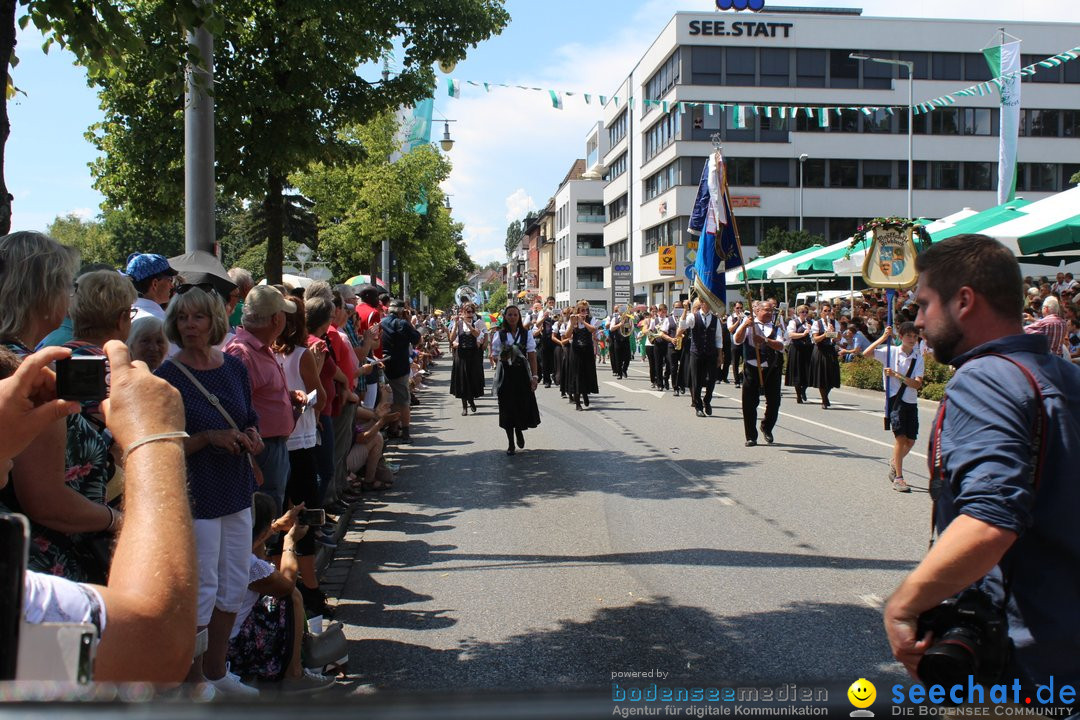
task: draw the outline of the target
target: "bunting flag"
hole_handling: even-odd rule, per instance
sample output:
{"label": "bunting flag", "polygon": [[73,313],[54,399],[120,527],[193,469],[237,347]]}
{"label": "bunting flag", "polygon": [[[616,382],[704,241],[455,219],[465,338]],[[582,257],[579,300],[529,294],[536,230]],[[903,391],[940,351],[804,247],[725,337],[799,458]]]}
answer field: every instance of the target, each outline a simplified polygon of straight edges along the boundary
{"label": "bunting flag", "polygon": [[1017,152],[1020,118],[1021,81],[1015,74],[1020,65],[1020,41],[1014,41],[997,47],[987,48],[983,52],[994,77],[1011,76],[1009,80],[999,85],[1001,103],[1000,118],[997,204],[1003,204],[1015,198],[1015,192],[1017,161]]}
{"label": "bunting flag", "polygon": [[552,104],[555,109],[563,109],[563,102],[562,98],[560,94],[553,90],[549,90],[549,92]]}
{"label": "bunting flag", "polygon": [[708,188],[708,207],[694,266],[693,288],[696,296],[709,306],[714,313],[723,313],[726,309],[726,271],[741,266],[744,262],[736,224],[731,208],[725,163],[719,150],[710,156],[704,168],[700,185]]}
{"label": "bunting flag", "polygon": [[456,98],[460,98],[460,85],[458,80],[451,78],[447,78],[448,89],[448,93],[450,97]]}

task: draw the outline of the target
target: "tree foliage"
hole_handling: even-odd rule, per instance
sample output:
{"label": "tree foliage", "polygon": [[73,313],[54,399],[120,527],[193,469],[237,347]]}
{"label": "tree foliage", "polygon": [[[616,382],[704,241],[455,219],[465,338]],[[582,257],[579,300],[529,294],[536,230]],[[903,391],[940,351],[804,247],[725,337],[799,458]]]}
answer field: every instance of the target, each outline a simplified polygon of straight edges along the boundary
{"label": "tree foliage", "polygon": [[524,234],[522,221],[514,220],[509,223],[506,233],[505,246],[507,257],[511,254],[520,242]]}
{"label": "tree foliage", "polygon": [[[501,31],[509,18],[500,0],[466,0],[434,3],[400,0],[360,4],[349,0],[221,0],[215,4],[223,26],[215,39],[214,86],[217,180],[225,196],[261,199],[268,215],[266,276],[273,281],[280,277],[284,223],[282,198],[288,188],[287,177],[317,161],[327,166],[356,161],[359,153],[377,151],[350,142],[338,131],[375,118],[379,113],[415,102],[429,94],[434,83],[432,64],[439,59],[463,60],[467,48]],[[154,82],[152,70],[161,60],[152,52],[143,50],[130,60],[124,77],[97,77],[105,118],[88,135],[103,155],[93,166],[97,188],[114,204],[156,217],[178,217],[183,195],[183,97],[179,83]],[[143,0],[132,8],[131,19],[148,48],[167,41],[174,29],[163,21],[173,0]],[[404,47],[401,71],[382,82],[366,79],[364,69],[388,54],[396,46]]]}
{"label": "tree foliage", "polygon": [[491,294],[488,300],[484,305],[484,309],[489,312],[497,312],[501,313],[508,305],[508,297],[506,285],[499,284]]}
{"label": "tree foliage", "polygon": [[72,246],[79,250],[83,263],[102,263],[119,269],[124,267],[130,254],[136,252],[158,253],[166,257],[178,255],[184,252],[184,231],[182,223],[176,221],[160,223],[141,219],[126,210],[106,209],[97,220],[85,220],[73,215],[58,217],[47,227],[48,234],[64,244]]}
{"label": "tree foliage", "polygon": [[804,230],[787,230],[777,227],[773,227],[768,230],[764,239],[758,245],[758,253],[762,256],[769,256],[785,250],[795,252],[809,248],[816,244],[826,244],[823,236],[813,234]]}

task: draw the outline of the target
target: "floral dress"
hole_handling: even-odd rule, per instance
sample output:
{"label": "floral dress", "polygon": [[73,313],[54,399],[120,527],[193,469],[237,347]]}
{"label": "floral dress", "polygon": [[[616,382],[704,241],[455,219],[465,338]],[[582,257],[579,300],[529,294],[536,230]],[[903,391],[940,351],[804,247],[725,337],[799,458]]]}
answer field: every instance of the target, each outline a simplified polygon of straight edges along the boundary
{"label": "floral dress", "polygon": [[[86,412],[67,417],[67,440],[65,450],[65,481],[69,487],[93,502],[104,504],[112,466],[109,454],[109,441]],[[102,567],[90,550],[87,542],[89,534],[66,534],[41,525],[31,520],[28,569],[69,579],[78,582],[104,583],[107,578],[108,567]],[[11,483],[0,495],[0,511],[22,512]],[[21,358],[32,352],[20,343],[8,341],[2,344]]]}

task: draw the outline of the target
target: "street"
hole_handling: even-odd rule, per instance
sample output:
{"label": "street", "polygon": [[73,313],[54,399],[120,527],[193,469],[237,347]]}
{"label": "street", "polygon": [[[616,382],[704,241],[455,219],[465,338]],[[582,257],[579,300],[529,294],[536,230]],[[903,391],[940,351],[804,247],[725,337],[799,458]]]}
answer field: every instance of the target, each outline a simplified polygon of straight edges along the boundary
{"label": "street", "polygon": [[478,400],[479,414],[461,418],[459,402],[448,394],[449,357],[435,368],[413,416],[413,444],[392,451],[402,465],[394,489],[370,498],[356,514],[345,544],[347,570],[335,618],[345,623],[351,646],[350,668],[366,691],[550,690],[609,687],[614,678],[649,671],[673,684],[694,681],[768,683],[850,680],[861,677],[900,682],[906,677],[889,652],[881,622],[882,602],[926,551],[929,522],[925,450],[934,410],[928,403],[920,408],[921,436],[904,472],[914,492],[896,494],[886,478],[891,434],[882,431],[881,395],[845,388],[832,392],[832,409],[797,404],[786,388],[774,445],[745,448],[737,390],[718,383],[712,418],[696,418],[687,400],[649,390],[647,367],[635,359],[629,380],[615,381],[607,366],[598,366],[601,395],[579,413],[554,388],[537,390],[543,424],[526,435],[527,448],[508,458],[493,396]]}

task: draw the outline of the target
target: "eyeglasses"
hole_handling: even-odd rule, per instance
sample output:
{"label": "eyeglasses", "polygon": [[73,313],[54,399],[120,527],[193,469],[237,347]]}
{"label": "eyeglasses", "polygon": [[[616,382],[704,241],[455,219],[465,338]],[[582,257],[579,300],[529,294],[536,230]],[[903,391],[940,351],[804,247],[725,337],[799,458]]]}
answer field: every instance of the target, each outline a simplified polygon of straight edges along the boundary
{"label": "eyeglasses", "polygon": [[176,288],[176,294],[182,295],[194,288],[197,288],[202,291],[208,293],[216,292],[212,283],[206,282],[201,283],[191,284],[187,283],[181,284]]}
{"label": "eyeglasses", "polygon": [[128,309],[128,312],[129,318],[133,320],[137,316],[139,311],[137,308],[132,307]]}

